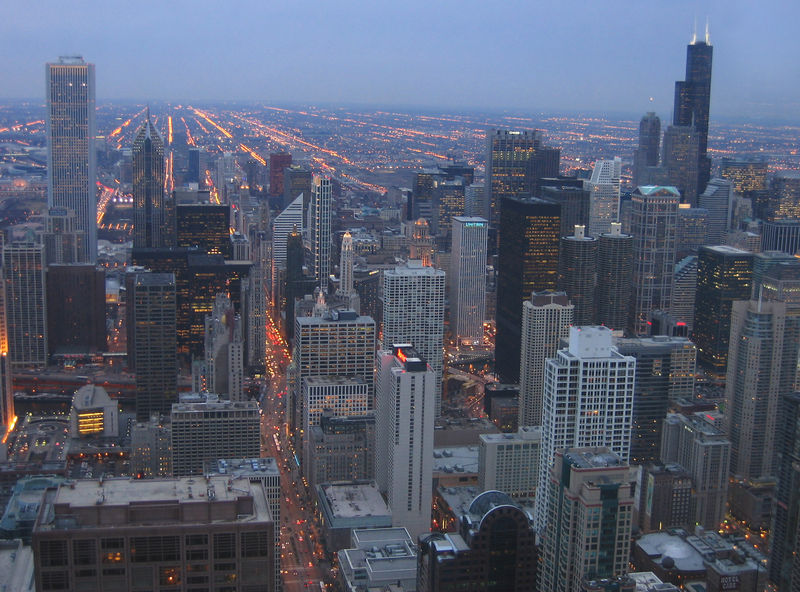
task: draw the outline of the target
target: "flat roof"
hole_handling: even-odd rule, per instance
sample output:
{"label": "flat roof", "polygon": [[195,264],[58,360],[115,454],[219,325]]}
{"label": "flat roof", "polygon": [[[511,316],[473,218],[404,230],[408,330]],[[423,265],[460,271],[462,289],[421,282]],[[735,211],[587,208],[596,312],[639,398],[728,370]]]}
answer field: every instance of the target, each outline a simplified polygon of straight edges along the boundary
{"label": "flat roof", "polygon": [[478,446],[456,446],[458,447],[435,448],[433,451],[433,472],[456,473],[462,474],[467,473],[478,473],[479,450]]}
{"label": "flat roof", "polygon": [[245,477],[280,476],[280,472],[276,460],[271,457],[264,457],[262,458],[228,459],[221,459],[209,462],[207,468],[209,473],[227,474],[234,478]]}
{"label": "flat roof", "polygon": [[391,511],[378,490],[377,485],[373,483],[360,483],[322,484],[317,487],[321,494],[320,500],[329,507],[331,515],[335,518],[349,518],[370,517],[391,516]]}

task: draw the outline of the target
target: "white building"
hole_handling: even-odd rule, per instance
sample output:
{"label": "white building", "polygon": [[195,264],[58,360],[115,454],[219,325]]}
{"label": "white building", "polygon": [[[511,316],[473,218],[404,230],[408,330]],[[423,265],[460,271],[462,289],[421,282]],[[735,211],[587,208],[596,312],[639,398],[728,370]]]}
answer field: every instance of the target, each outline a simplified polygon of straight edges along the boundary
{"label": "white building", "polygon": [[73,397],[70,413],[70,436],[75,437],[117,437],[119,433],[118,408],[117,402],[111,399],[104,388],[91,384],[87,384],[76,391]]}
{"label": "white building", "polygon": [[452,220],[452,239],[450,289],[451,332],[460,343],[473,344],[481,344],[483,340],[483,325],[485,318],[486,286],[486,275],[485,271],[487,256],[488,222],[485,218],[456,216]]}
{"label": "white building", "polygon": [[541,427],[521,427],[516,434],[481,434],[479,445],[478,484],[481,491],[497,490],[514,497],[533,498],[538,484],[541,438]]}
{"label": "white building", "polygon": [[617,222],[619,215],[621,164],[621,160],[618,156],[611,160],[599,160],[595,163],[589,186],[591,192],[590,203],[589,235],[596,237],[603,233],[609,233],[612,222]]}
{"label": "white building", "polygon": [[412,345],[428,363],[436,374],[435,394],[436,400],[435,410],[438,416],[441,406],[441,387],[443,363],[443,343],[445,288],[445,272],[434,268],[423,266],[419,260],[411,260],[405,265],[384,271],[383,281],[383,315],[382,342],[385,348],[397,343],[407,343]]}
{"label": "white building", "polygon": [[535,292],[523,304],[523,314],[521,348],[519,414],[518,426],[540,426],[542,422],[542,400],[545,360],[556,355],[561,341],[569,336],[569,328],[573,321],[574,307],[569,301],[567,294],[563,292]]}
{"label": "white building", "polygon": [[369,590],[391,590],[391,592],[415,592],[417,588],[417,542],[405,528],[371,528],[351,530],[351,548],[342,550],[337,553],[343,589],[347,592],[365,592]]}
{"label": "white building", "polygon": [[406,527],[414,541],[422,534],[429,532],[431,519],[433,448],[436,374],[421,356],[410,345],[394,345],[392,350],[378,351],[376,385],[376,475],[379,488],[386,497],[393,516],[393,525]]}
{"label": "white building", "polygon": [[78,229],[85,232],[86,242],[81,245],[80,262],[94,263],[97,257],[96,153],[94,144],[96,135],[95,118],[95,65],[84,61],[82,56],[60,56],[58,62],[46,64],[46,114],[48,193],[48,207],[65,207],[74,211],[77,217]]}
{"label": "white building", "polygon": [[555,453],[559,449],[606,446],[626,464],[629,458],[636,358],[621,355],[613,345],[611,330],[606,327],[592,327],[570,327],[569,347],[558,351],[556,358],[547,359],[545,368],[542,425],[542,441],[539,468],[540,474],[535,517],[537,530],[541,533],[547,525],[546,511],[549,503],[547,484]]}

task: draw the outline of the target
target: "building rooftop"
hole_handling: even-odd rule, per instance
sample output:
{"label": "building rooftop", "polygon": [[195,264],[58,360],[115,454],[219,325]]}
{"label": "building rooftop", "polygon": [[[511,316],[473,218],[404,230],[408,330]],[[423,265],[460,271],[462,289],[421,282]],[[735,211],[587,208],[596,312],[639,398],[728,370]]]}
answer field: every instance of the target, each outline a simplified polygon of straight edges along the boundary
{"label": "building rooftop", "polygon": [[682,572],[702,572],[706,570],[702,555],[686,540],[676,533],[663,531],[647,534],[641,537],[636,543],[653,561],[663,563],[666,558],[671,558],[674,562],[675,569]]}
{"label": "building rooftop", "polygon": [[487,443],[505,443],[517,441],[522,441],[541,440],[542,434],[542,430],[541,426],[524,426],[519,428],[516,433],[481,434],[480,439]]}
{"label": "building rooftop", "polygon": [[564,456],[571,465],[578,469],[590,469],[612,467],[624,467],[628,464],[607,448],[601,447],[602,448],[590,449],[586,448],[572,449],[565,452]]}
{"label": "building rooftop", "polygon": [[661,186],[647,185],[645,186],[640,186],[636,189],[641,195],[650,196],[674,196],[680,198],[681,196],[679,190],[673,186]]}
{"label": "building rooftop", "polygon": [[117,405],[111,399],[104,388],[93,384],[87,384],[76,391],[72,401],[72,407],[77,411],[110,405]]}
{"label": "building rooftop", "polygon": [[271,457],[265,457],[261,458],[239,459],[221,459],[216,461],[212,461],[207,464],[207,474],[229,475],[233,478],[247,477],[280,476],[279,468],[275,459]]}
{"label": "building rooftop", "polygon": [[391,516],[391,512],[374,482],[367,483],[346,483],[322,484],[318,486],[320,502],[328,508],[333,518],[352,518],[382,516]]}
{"label": "building rooftop", "polygon": [[726,245],[715,245],[711,246],[703,246],[700,248],[706,250],[723,255],[740,256],[751,256],[754,254],[752,252],[744,250],[734,247]]}
{"label": "building rooftop", "polygon": [[364,378],[359,376],[323,375],[325,376],[312,376],[303,378],[303,381],[309,386],[343,385],[366,385],[368,384]]}
{"label": "building rooftop", "polygon": [[0,591],[27,592],[33,592],[35,589],[33,552],[31,547],[23,544],[19,539],[14,540],[0,540]]}
{"label": "building rooftop", "polygon": [[433,452],[433,472],[450,473],[478,473],[478,466],[479,450],[477,446],[455,446],[457,447],[439,448],[435,448]]}

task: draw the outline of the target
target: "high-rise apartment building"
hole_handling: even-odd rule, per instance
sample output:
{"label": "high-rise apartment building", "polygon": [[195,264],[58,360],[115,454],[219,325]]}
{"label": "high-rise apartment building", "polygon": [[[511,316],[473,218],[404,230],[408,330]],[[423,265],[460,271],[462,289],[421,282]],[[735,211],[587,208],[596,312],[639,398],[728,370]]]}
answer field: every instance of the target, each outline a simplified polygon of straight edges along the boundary
{"label": "high-rise apartment building", "polygon": [[625,328],[628,321],[630,302],[630,295],[633,273],[633,249],[634,239],[631,235],[622,233],[620,223],[612,223],[609,233],[599,235],[597,245],[597,275],[596,298],[597,310],[596,322],[609,327],[614,330],[621,330]]}
{"label": "high-rise apartment building", "polygon": [[590,325],[595,323],[596,311],[597,255],[598,239],[585,235],[585,227],[575,225],[573,234],[561,238],[559,259],[558,288],[566,293],[575,308],[573,322],[577,325]]}
{"label": "high-rise apartment building", "polygon": [[661,449],[661,460],[665,463],[676,463],[684,467],[692,478],[694,488],[692,497],[691,522],[711,530],[717,530],[725,515],[731,455],[731,443],[722,432],[701,416],[706,414],[687,415],[670,413],[664,421]]}
{"label": "high-rise apartment building", "polygon": [[495,352],[496,370],[503,382],[515,383],[519,382],[522,316],[523,303],[534,291],[555,290],[557,286],[561,205],[542,199],[503,198],[500,226],[500,236],[497,281],[496,346]]}
{"label": "high-rise apartment building", "polygon": [[443,348],[445,285],[446,272],[430,267],[423,267],[419,261],[411,260],[405,265],[383,271],[383,308],[382,341],[385,348],[395,343],[410,343],[432,368],[436,376],[435,389],[435,412],[438,416],[441,411],[441,399],[443,363]]}
{"label": "high-rise apartment building", "polygon": [[46,64],[46,110],[48,193],[48,207],[65,207],[75,212],[78,229],[84,232],[86,239],[80,254],[80,262],[95,263],[97,250],[97,226],[96,157],[94,144],[96,135],[95,120],[95,65],[85,62],[81,56],[61,56],[58,62]]}
{"label": "high-rise apartment building", "polygon": [[705,39],[698,41],[696,35],[687,47],[686,74],[684,81],[676,81],[673,120],[674,126],[691,126],[696,130],[698,143],[696,158],[697,182],[694,195],[700,194],[710,179],[711,159],[707,154],[713,50],[709,40],[708,28],[706,28]]}
{"label": "high-rise apartment building", "polygon": [[753,254],[733,247],[720,245],[703,247],[699,251],[693,337],[698,349],[698,361],[710,370],[724,375],[726,369],[731,329],[731,308],[734,301],[750,299],[753,261]]}
{"label": "high-rise apartment building", "polygon": [[548,491],[547,519],[548,531],[539,533],[543,544],[538,586],[538,590],[552,592],[582,592],[581,583],[586,575],[598,579],[622,576],[628,571],[636,482],[635,473],[626,461],[606,447],[577,447],[557,450],[546,480]]}
{"label": "high-rise apartment building", "polygon": [[647,334],[649,315],[656,310],[669,310],[672,288],[675,259],[675,231],[680,194],[675,187],[651,186],[642,186],[635,190],[631,198],[631,233],[634,237],[633,254],[633,291],[630,310],[631,314],[629,329],[632,334],[639,335]]}
{"label": "high-rise apartment building", "polygon": [[405,527],[414,540],[430,531],[432,499],[434,417],[436,403],[436,373],[412,346],[395,344],[391,350],[378,351],[376,381],[376,475],[378,487],[385,496],[392,513],[392,525]]}
{"label": "high-rise apartment building", "polygon": [[330,272],[332,185],[331,179],[315,175],[313,179],[312,188],[311,215],[312,225],[310,229],[310,237],[312,248],[314,272],[317,283],[323,291],[327,291]]}
{"label": "high-rise apartment building", "polygon": [[164,143],[151,120],[148,108],[145,122],[139,130],[135,138],[132,151],[133,167],[134,227],[134,248],[168,246],[172,238],[170,209],[165,202],[165,174]]}
{"label": "high-rise apartment building", "polygon": [[4,246],[2,252],[3,264],[2,269],[5,288],[5,325],[7,333],[8,353],[12,368],[33,367],[44,367],[47,363],[48,350],[47,331],[47,307],[45,273],[44,246],[33,242],[22,241],[9,243]]}
{"label": "high-rise apartment building", "polygon": [[696,364],[696,346],[685,337],[672,337],[661,335],[647,338],[616,339],[615,343],[619,353],[636,358],[636,365],[630,459],[632,463],[642,465],[659,461],[663,420],[671,404],[683,398],[691,400],[694,395]]}
{"label": "high-rise apartment building", "polygon": [[559,349],[561,340],[569,337],[569,329],[573,322],[575,308],[570,302],[566,293],[545,291],[532,293],[531,297],[523,303],[521,350],[519,404],[518,426],[540,426],[542,421],[542,403],[545,365],[546,359],[554,357]]}
{"label": "high-rise apartment building", "polygon": [[153,413],[168,415],[172,405],[177,399],[177,371],[176,288],[174,275],[165,273],[137,273],[133,279],[129,304],[132,308],[131,323],[128,330],[133,332],[131,343],[135,351],[136,371],[136,411],[137,421],[147,422]]}
{"label": "high-rise apartment building", "polygon": [[646,168],[650,167],[657,167],[659,162],[659,153],[661,138],[661,122],[659,117],[653,112],[647,112],[640,121],[639,130],[639,141],[638,148],[634,153],[634,185],[637,186],[647,184]]}
{"label": "high-rise apartment building", "polygon": [[450,287],[451,332],[460,343],[479,344],[483,342],[483,326],[485,319],[487,245],[488,237],[488,220],[478,217],[454,217],[452,223],[452,241]]}
{"label": "high-rise apartment building", "polygon": [[618,156],[611,160],[599,160],[595,163],[589,185],[591,192],[591,208],[588,229],[591,236],[596,236],[610,231],[611,223],[619,221],[620,184],[622,161]]}
{"label": "high-rise apartment building", "polygon": [[634,357],[621,355],[613,344],[611,330],[606,327],[571,327],[568,348],[557,351],[557,357],[548,359],[545,368],[542,421],[542,441],[539,467],[540,477],[536,501],[536,526],[540,533],[549,527],[547,509],[550,505],[548,483],[556,449],[592,446],[606,446],[626,463],[630,454],[632,414],[636,362]]}
{"label": "high-rise apartment building", "polygon": [[478,486],[480,491],[500,491],[513,497],[533,499],[539,480],[539,471],[541,436],[541,426],[519,428],[516,433],[490,434],[480,434],[479,439]]}
{"label": "high-rise apartment building", "polygon": [[256,401],[221,401],[215,395],[201,396],[182,397],[181,402],[172,404],[170,416],[171,426],[173,469],[173,476],[203,475],[206,462],[221,458],[259,458],[261,450],[260,418],[260,410]]}

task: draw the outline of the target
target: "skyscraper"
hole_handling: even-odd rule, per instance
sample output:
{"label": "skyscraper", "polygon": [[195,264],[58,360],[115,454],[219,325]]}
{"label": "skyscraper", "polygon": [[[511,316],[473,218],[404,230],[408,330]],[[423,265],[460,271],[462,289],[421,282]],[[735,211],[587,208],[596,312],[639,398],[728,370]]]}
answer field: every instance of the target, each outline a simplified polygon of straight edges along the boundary
{"label": "skyscraper", "polygon": [[519,380],[522,316],[522,305],[534,291],[555,290],[557,285],[561,205],[542,199],[520,199],[508,197],[503,199],[500,227],[500,239],[497,280],[496,347],[495,351],[496,371],[504,382],[516,384]]}
{"label": "skyscraper", "polygon": [[717,178],[710,180],[703,193],[698,196],[698,206],[708,211],[706,239],[706,244],[711,245],[723,244],[730,226],[731,213],[732,207],[731,182],[725,179]]}
{"label": "skyscraper", "polygon": [[48,349],[50,353],[100,353],[106,351],[107,337],[106,326],[105,269],[91,264],[71,264],[69,265],[48,265],[46,275]]}
{"label": "skyscraper", "polygon": [[451,332],[460,343],[480,344],[483,340],[483,325],[485,318],[487,244],[488,236],[488,221],[479,217],[454,217],[452,223],[451,274],[450,281],[451,288],[450,299],[451,320],[450,327]]}
{"label": "skyscraper", "polygon": [[354,292],[354,285],[353,272],[354,260],[353,243],[352,236],[346,231],[342,238],[340,257],[340,276],[339,291],[342,295],[349,296]]}
{"label": "skyscraper", "polygon": [[731,331],[731,308],[734,301],[750,299],[753,261],[753,253],[731,247],[720,245],[702,247],[699,252],[693,338],[698,348],[698,361],[710,370],[724,375],[726,369]]}
{"label": "skyscraper", "polygon": [[684,323],[690,334],[693,330],[695,315],[695,306],[697,286],[698,256],[687,256],[676,263],[673,281],[673,289],[671,307],[671,315],[677,323]]}
{"label": "skyscraper", "polygon": [[68,264],[77,263],[81,258],[82,253],[85,248],[84,244],[86,240],[85,232],[77,229],[77,219],[74,212],[66,208],[50,208],[44,218],[44,228],[41,236],[44,245],[46,265],[57,264]]}
{"label": "skyscraper", "polygon": [[677,188],[684,202],[696,207],[698,194],[703,190],[698,188],[698,169],[699,133],[696,128],[690,125],[672,125],[667,127],[664,134],[662,150],[662,165],[666,182]]}
{"label": "skyscraper", "polygon": [[641,335],[646,334],[650,314],[656,310],[669,310],[671,297],[675,259],[675,231],[680,194],[675,187],[651,186],[643,186],[636,189],[632,195],[631,222],[631,233],[634,237],[633,256],[633,290],[629,328],[632,334]]}
{"label": "skyscraper", "polygon": [[628,321],[630,302],[630,292],[633,274],[633,249],[634,239],[632,235],[622,233],[620,223],[612,223],[609,233],[599,235],[598,239],[596,300],[597,304],[597,323],[605,325],[614,330],[621,330],[625,328]]}
{"label": "skyscraper", "polygon": [[95,263],[97,250],[97,226],[96,157],[94,143],[96,134],[95,123],[95,65],[85,62],[81,56],[60,56],[58,63],[46,63],[46,110],[48,193],[48,207],[66,207],[75,212],[78,222],[78,229],[84,231],[86,239],[79,262]]}
{"label": "skyscraper", "polygon": [[136,372],[136,409],[137,421],[148,421],[152,413],[169,414],[172,405],[177,399],[177,371],[176,291],[175,276],[170,273],[137,273],[133,281],[133,291],[130,295],[130,304],[133,308],[132,323],[128,330],[133,332],[132,344],[135,350]]}
{"label": "skyscraper", "polygon": [[575,178],[567,178],[561,177],[556,179],[543,179],[539,197],[560,204],[561,208],[561,223],[560,236],[566,236],[573,233],[575,225],[589,226],[592,194],[589,188],[584,188],[584,180]]}
{"label": "skyscraper", "polygon": [[383,309],[382,342],[385,349],[395,343],[410,343],[432,368],[436,376],[435,391],[435,412],[438,417],[441,410],[441,387],[443,367],[443,352],[445,272],[431,267],[423,267],[419,261],[411,260],[404,266],[400,266],[384,271],[383,286]]}
{"label": "skyscraper", "polygon": [[789,218],[800,218],[800,172],[796,171],[782,171],[775,175],[771,183],[772,198],[769,209],[769,219],[773,220]]}
{"label": "skyscraper", "polygon": [[597,270],[597,239],[585,235],[585,227],[576,225],[572,235],[562,237],[560,243],[558,288],[566,293],[575,308],[573,322],[577,325],[590,325],[595,323],[595,311],[596,299],[595,294]]}
{"label": "skyscraper", "polygon": [[31,367],[44,367],[47,363],[48,348],[47,335],[47,317],[44,250],[44,245],[25,241],[6,244],[3,248],[2,254],[3,262],[2,269],[5,288],[5,317],[8,345],[8,355],[12,368]]}
{"label": "skyscraper", "polygon": [[710,178],[711,159],[707,155],[713,49],[710,43],[708,27],[706,27],[704,40],[698,41],[696,35],[687,47],[686,74],[684,81],[676,81],[673,120],[674,126],[693,126],[697,133],[698,140],[697,167],[698,174],[695,195],[703,191]]}
{"label": "skyscraper", "polygon": [[548,358],[555,357],[561,341],[569,336],[569,329],[573,322],[575,308],[570,302],[567,294],[563,292],[544,292],[533,292],[530,299],[523,303],[519,405],[519,426],[540,426],[542,422],[542,407],[545,363]]}
{"label": "skyscraper", "polygon": [[284,153],[271,153],[269,156],[269,194],[275,196],[283,196],[284,192],[284,172],[286,168],[292,164],[292,155],[289,153]]}
{"label": "skyscraper", "polygon": [[287,237],[293,230],[302,233],[303,227],[303,195],[295,198],[279,215],[274,218],[272,228],[271,293],[272,307],[278,307],[277,298],[278,270],[287,264]]}
{"label": "skyscraper", "polygon": [[645,174],[647,167],[654,167],[658,166],[661,135],[661,122],[659,117],[653,112],[649,112],[644,115],[640,121],[639,130],[639,141],[638,148],[634,153],[634,185],[637,186],[647,184],[647,179]]}
{"label": "skyscraper", "polygon": [[311,202],[313,225],[311,229],[311,239],[315,277],[323,291],[327,291],[330,272],[332,185],[331,179],[315,175],[312,184],[312,202]]}
{"label": "skyscraper", "polygon": [[171,231],[164,199],[165,179],[164,143],[151,121],[148,107],[145,122],[137,133],[132,149],[133,171],[134,223],[134,248],[165,246],[171,237]]}
{"label": "skyscraper", "polygon": [[613,344],[611,330],[605,327],[571,327],[568,348],[559,350],[556,357],[546,360],[544,380],[541,453],[539,466],[540,482],[537,490],[535,519],[538,532],[555,525],[548,525],[550,503],[548,482],[556,450],[576,447],[605,446],[627,463],[630,451],[633,399],[636,361],[634,357],[621,355]]}
{"label": "skyscraper", "polygon": [[611,223],[618,221],[619,215],[620,185],[622,161],[618,156],[611,160],[599,160],[595,163],[589,185],[591,192],[591,203],[589,225],[589,234],[595,237],[600,234],[609,232]]}
{"label": "skyscraper", "polygon": [[380,350],[377,359],[376,390],[376,474],[378,487],[385,496],[392,513],[392,525],[405,527],[414,540],[430,531],[432,496],[434,415],[436,404],[436,374],[411,345],[394,344],[391,350]]}

